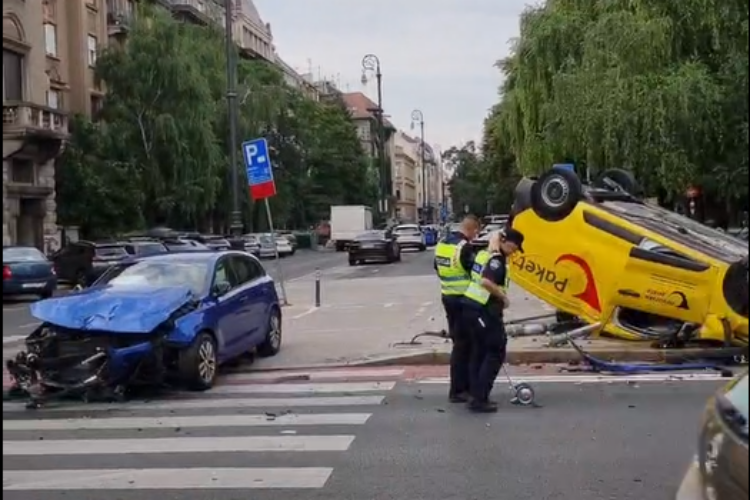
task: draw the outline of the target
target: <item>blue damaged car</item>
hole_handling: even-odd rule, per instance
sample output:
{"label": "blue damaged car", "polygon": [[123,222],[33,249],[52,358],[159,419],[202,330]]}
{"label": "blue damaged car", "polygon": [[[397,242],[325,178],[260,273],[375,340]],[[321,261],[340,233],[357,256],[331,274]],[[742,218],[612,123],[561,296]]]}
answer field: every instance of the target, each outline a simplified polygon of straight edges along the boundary
{"label": "blue damaged car", "polygon": [[252,351],[264,356],[277,355],[281,346],[281,309],[274,282],[256,258],[245,252],[221,251],[159,255],[124,262],[108,270],[91,287],[63,296],[33,303],[30,313],[42,323],[25,341],[26,350],[7,362],[7,369],[14,381],[15,392],[31,395],[33,404],[66,394],[75,393],[88,397],[120,397],[134,384],[153,384],[175,379],[196,390],[207,390],[215,384],[218,365]]}

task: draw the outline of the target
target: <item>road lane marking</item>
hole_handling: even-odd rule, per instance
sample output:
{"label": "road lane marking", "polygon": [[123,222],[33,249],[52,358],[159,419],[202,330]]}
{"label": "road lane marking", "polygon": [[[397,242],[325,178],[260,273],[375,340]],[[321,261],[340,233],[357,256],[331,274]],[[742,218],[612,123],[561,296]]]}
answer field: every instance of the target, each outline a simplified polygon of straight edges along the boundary
{"label": "road lane marking", "polygon": [[303,379],[301,380],[314,382],[369,378],[375,378],[384,379],[401,377],[405,373],[405,369],[351,369],[347,370],[335,369],[330,369],[318,371],[301,371],[255,372],[231,374],[221,378],[222,383],[232,383],[275,380],[281,379],[283,381]]}
{"label": "road lane marking", "polygon": [[3,345],[13,344],[16,343],[23,341],[27,338],[27,335],[14,335],[12,336],[4,336],[3,339]]}
{"label": "road lane marking", "polygon": [[333,472],[333,468],[319,467],[279,468],[210,468],[151,469],[116,469],[3,471],[3,491],[119,490],[155,490],[234,489],[319,489],[324,487]]}
{"label": "road lane marking", "polygon": [[212,389],[212,394],[263,394],[267,393],[286,394],[321,394],[344,393],[348,394],[365,392],[382,391],[390,391],[395,387],[396,382],[391,381],[389,382],[357,382],[321,383],[259,384],[237,385],[221,385]]}
{"label": "road lane marking", "polygon": [[319,310],[319,308],[314,306],[303,312],[292,317],[292,319],[297,320],[314,313]]}
{"label": "road lane marking", "polygon": [[[208,398],[165,401],[132,401],[123,403],[103,404],[88,404],[84,406],[77,404],[63,405],[59,406],[49,405],[45,407],[45,412],[98,412],[143,410],[166,411],[192,409],[224,409],[231,408],[235,409],[254,408],[295,408],[363,406],[380,406],[386,397],[379,395],[377,396],[348,396],[314,397],[264,398],[241,398],[219,399]],[[28,411],[23,403],[3,403],[3,412],[21,412]]]}
{"label": "road lane marking", "polygon": [[316,435],[294,436],[278,436],[179,437],[174,438],[112,439],[84,439],[27,441],[23,440],[3,440],[3,456],[52,456],[150,454],[179,453],[210,453],[287,452],[310,452],[347,451],[356,437],[352,435]]}
{"label": "road lane marking", "polygon": [[219,428],[238,427],[312,426],[335,425],[364,425],[373,414],[367,413],[322,413],[318,414],[283,414],[276,416],[268,414],[256,415],[225,415],[146,417],[126,417],[96,418],[3,420],[3,431],[46,431],[152,429],[199,428],[215,427]]}
{"label": "road lane marking", "polygon": [[33,323],[28,323],[20,325],[19,325],[15,328],[22,329],[27,329],[34,328],[42,324],[41,322],[31,322]]}
{"label": "road lane marking", "polygon": [[[694,374],[682,373],[684,374],[647,374],[620,376],[616,375],[566,375],[544,376],[512,376],[513,382],[518,383],[540,384],[549,383],[592,384],[602,384],[650,382],[705,382],[730,380],[719,373],[713,374],[706,373]],[[449,384],[450,377],[436,377],[419,380],[417,384],[440,385]],[[507,378],[497,377],[496,383],[507,383]]]}

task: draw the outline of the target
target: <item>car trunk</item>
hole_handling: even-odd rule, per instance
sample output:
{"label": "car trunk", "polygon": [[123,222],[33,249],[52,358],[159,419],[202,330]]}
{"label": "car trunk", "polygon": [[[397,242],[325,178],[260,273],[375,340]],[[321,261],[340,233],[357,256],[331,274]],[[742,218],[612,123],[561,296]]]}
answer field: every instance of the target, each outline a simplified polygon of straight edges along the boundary
{"label": "car trunk", "polygon": [[45,280],[50,278],[53,274],[51,262],[39,261],[37,262],[12,262],[4,263],[4,266],[9,267],[13,278],[23,281],[38,280]]}

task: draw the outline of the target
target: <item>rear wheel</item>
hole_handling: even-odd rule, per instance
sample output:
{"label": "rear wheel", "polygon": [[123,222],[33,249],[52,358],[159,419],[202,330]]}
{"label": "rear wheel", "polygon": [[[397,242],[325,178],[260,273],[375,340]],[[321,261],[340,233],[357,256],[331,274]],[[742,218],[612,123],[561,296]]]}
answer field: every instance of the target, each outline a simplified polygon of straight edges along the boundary
{"label": "rear wheel", "polygon": [[350,266],[356,266],[359,262],[355,259],[351,257],[350,257],[348,261]]}
{"label": "rear wheel", "polygon": [[564,219],[574,210],[583,195],[583,189],[582,184],[576,173],[568,170],[560,169],[553,169],[544,173],[534,184],[531,189],[531,198],[532,208],[539,217],[547,221],[554,222]]}
{"label": "rear wheel", "polygon": [[190,389],[202,391],[210,389],[214,385],[218,370],[217,345],[216,341],[213,336],[207,332],[202,332],[196,338],[191,346],[180,353],[179,362],[179,366],[180,376]]}
{"label": "rear wheel", "polygon": [[634,196],[641,196],[643,192],[641,187],[632,172],[622,169],[608,169],[599,176],[595,184],[598,187],[604,189],[614,189],[618,188],[625,192]]}
{"label": "rear wheel", "polygon": [[278,309],[273,309],[269,317],[268,328],[268,332],[264,341],[257,349],[258,354],[263,357],[270,357],[275,355],[280,351],[282,340],[282,328],[281,315]]}

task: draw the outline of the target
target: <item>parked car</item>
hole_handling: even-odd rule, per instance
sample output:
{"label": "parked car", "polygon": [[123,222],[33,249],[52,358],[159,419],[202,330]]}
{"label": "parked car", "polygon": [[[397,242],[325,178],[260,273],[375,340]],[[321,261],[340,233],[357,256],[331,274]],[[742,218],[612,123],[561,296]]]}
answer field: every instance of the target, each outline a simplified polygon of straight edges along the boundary
{"label": "parked car", "polygon": [[162,241],[147,239],[131,239],[133,240],[123,242],[124,249],[130,256],[137,257],[143,257],[168,253],[169,251]]}
{"label": "parked car", "polygon": [[279,235],[274,238],[275,242],[277,251],[280,257],[285,257],[290,256],[295,254],[295,250],[290,241],[286,237]]}
{"label": "parked car", "polygon": [[357,236],[352,242],[348,249],[348,261],[350,266],[354,266],[369,261],[384,261],[389,263],[396,262],[401,260],[401,249],[396,237],[392,231],[378,231],[376,230],[363,233]]}
{"label": "parked car", "polygon": [[297,237],[292,233],[287,231],[283,231],[278,233],[278,236],[280,236],[286,239],[287,239],[293,250],[293,254],[298,248],[298,244]]}
{"label": "parked car", "polygon": [[230,242],[223,236],[207,235],[203,235],[197,240],[209,248],[216,251],[229,250],[231,246]]}
{"label": "parked car", "polygon": [[67,245],[53,255],[51,259],[59,280],[86,287],[97,279],[107,269],[130,257],[123,243],[107,241],[102,242],[84,241],[79,241]]}
{"label": "parked car", "polygon": [[79,292],[35,303],[31,308],[31,315],[42,323],[26,339],[26,352],[18,355],[7,367],[19,385],[16,389],[27,392],[31,384],[30,373],[38,384],[52,392],[62,389],[101,395],[133,383],[156,384],[166,377],[175,379],[196,390],[206,390],[214,385],[219,365],[253,351],[263,356],[273,356],[280,351],[282,339],[282,313],[274,282],[257,259],[245,252],[223,251],[167,254],[126,261],[108,271],[90,287]]}
{"label": "parked car", "polygon": [[748,498],[750,491],[748,484],[749,451],[748,444],[748,422],[750,418],[748,395],[748,374],[746,373],[719,392],[709,403],[699,439],[697,456],[685,477],[676,496],[676,500],[736,500]]}
{"label": "parked car", "polygon": [[252,254],[257,257],[260,257],[261,244],[257,235],[253,234],[247,234],[243,236],[244,241],[245,251]]}
{"label": "parked car", "polygon": [[57,277],[53,265],[43,253],[35,247],[19,246],[3,246],[3,295],[37,295],[44,299],[52,296],[57,286]]}
{"label": "parked car", "polygon": [[184,238],[170,238],[162,241],[165,246],[170,253],[197,252],[203,252],[212,251],[209,247],[197,241]]}
{"label": "parked car", "polygon": [[524,254],[519,254],[510,261],[510,277],[523,288],[561,311],[590,323],[603,322],[605,333],[622,339],[679,342],[699,341],[704,344],[724,345],[728,341],[741,347],[748,344],[748,247],[745,242],[686,217],[645,201],[639,196],[641,189],[631,173],[617,169],[607,171],[592,185],[585,185],[573,171],[554,168],[535,179],[524,178],[517,185],[512,226],[525,234]]}
{"label": "parked car", "polygon": [[426,250],[427,246],[425,238],[425,235],[418,225],[414,224],[402,224],[394,227],[392,231],[401,249],[405,249],[409,248],[418,250],[421,252]]}
{"label": "parked car", "polygon": [[272,235],[266,233],[266,234],[261,233],[255,235],[259,244],[259,258],[264,259],[271,258],[275,258],[277,254],[277,247],[274,239]]}

